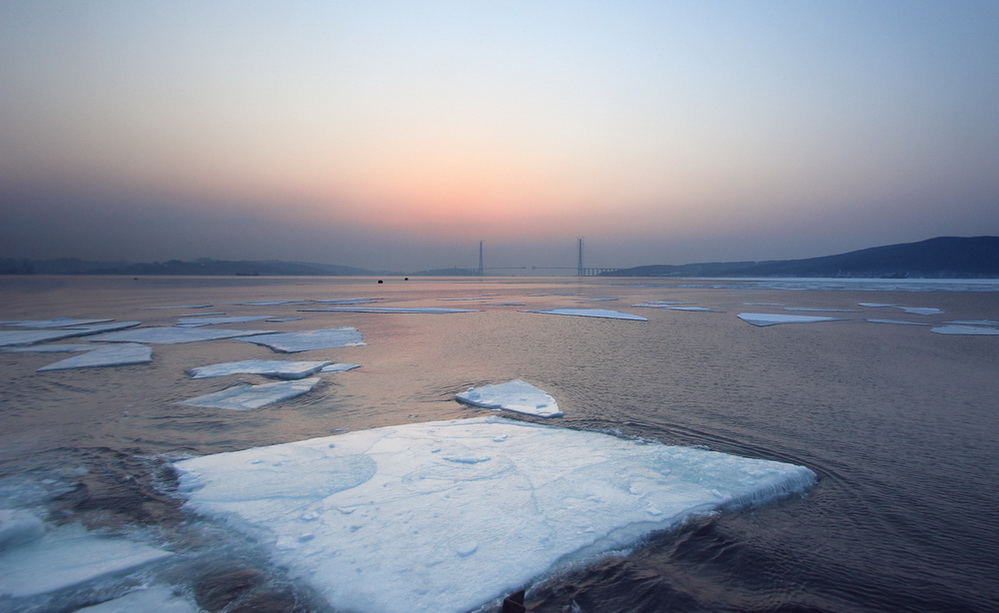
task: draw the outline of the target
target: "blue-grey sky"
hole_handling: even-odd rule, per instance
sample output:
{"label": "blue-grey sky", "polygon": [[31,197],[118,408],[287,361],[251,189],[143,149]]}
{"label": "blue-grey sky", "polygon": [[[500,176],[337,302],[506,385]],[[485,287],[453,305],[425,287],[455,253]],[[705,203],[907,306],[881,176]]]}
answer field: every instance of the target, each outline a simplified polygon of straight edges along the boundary
{"label": "blue-grey sky", "polygon": [[478,240],[486,241],[490,265],[575,265],[575,237],[586,236],[588,265],[605,266],[808,257],[943,235],[999,234],[999,4],[993,0],[663,1],[215,1],[5,0],[0,9],[0,256],[144,261],[193,258],[309,260],[379,269],[407,270],[477,265]]}

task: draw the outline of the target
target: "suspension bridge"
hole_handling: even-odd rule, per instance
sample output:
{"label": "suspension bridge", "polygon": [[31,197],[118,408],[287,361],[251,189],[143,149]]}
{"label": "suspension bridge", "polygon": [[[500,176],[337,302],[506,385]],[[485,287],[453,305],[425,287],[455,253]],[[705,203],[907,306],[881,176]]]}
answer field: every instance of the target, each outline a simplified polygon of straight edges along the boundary
{"label": "suspension bridge", "polygon": [[479,275],[484,275],[486,271],[509,270],[564,270],[568,271],[575,270],[577,277],[589,277],[598,276],[603,273],[614,272],[619,268],[590,267],[584,266],[583,251],[583,238],[577,238],[577,267],[560,266],[526,266],[486,267],[484,260],[484,241],[479,241],[479,259],[477,271]]}

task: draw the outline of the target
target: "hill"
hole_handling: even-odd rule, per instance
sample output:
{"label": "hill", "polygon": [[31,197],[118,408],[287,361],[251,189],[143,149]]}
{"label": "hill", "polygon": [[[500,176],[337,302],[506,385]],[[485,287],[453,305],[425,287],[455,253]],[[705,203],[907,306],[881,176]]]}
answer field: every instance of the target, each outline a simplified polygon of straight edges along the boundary
{"label": "hill", "polygon": [[382,273],[351,267],[304,262],[290,262],[274,260],[258,261],[229,261],[204,258],[193,261],[170,260],[165,262],[141,263],[113,262],[89,262],[73,258],[50,260],[34,260],[3,258],[0,262],[0,274],[92,274],[159,275],[280,276],[323,276],[374,275]]}
{"label": "hill", "polygon": [[856,277],[881,278],[999,278],[999,237],[991,236],[974,237],[939,237],[923,241],[870,248],[836,255],[794,260],[699,263],[682,265],[650,265],[619,270],[603,276],[737,277]]}

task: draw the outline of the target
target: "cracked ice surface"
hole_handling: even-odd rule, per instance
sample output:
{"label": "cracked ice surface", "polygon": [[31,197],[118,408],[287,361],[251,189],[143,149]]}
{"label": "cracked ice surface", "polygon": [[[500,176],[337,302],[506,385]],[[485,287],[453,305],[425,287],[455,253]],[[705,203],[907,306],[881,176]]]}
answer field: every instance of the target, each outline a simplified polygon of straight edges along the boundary
{"label": "cracked ice surface", "polygon": [[145,345],[133,343],[125,343],[113,346],[106,346],[94,345],[92,350],[37,369],[38,372],[65,369],[118,366],[152,362],[152,349]]}
{"label": "cracked ice surface", "polygon": [[257,374],[276,377],[284,379],[300,379],[314,374],[334,362],[330,361],[300,361],[251,359],[241,361],[221,363],[190,369],[189,373],[196,379],[224,376],[234,374]]}
{"label": "cracked ice surface", "polygon": [[129,342],[159,344],[178,344],[241,337],[253,335],[264,335],[273,333],[273,331],[263,330],[204,329],[200,328],[189,328],[169,326],[162,327],[148,327],[96,335],[90,340],[106,342]]}
{"label": "cracked ice surface", "polygon": [[563,415],[553,397],[536,387],[522,380],[518,379],[503,383],[470,388],[463,392],[456,394],[456,399],[467,404],[497,410],[504,410],[546,417],[551,417]]}
{"label": "cracked ice surface", "polygon": [[750,313],[741,313],[736,316],[753,325],[762,327],[779,324],[796,323],[812,323],[834,321],[844,321],[844,319],[831,317],[776,314]]}
{"label": "cracked ice surface", "polygon": [[221,391],[189,399],[178,403],[183,405],[214,408],[220,408],[245,411],[257,409],[270,404],[297,397],[310,391],[320,381],[318,377],[256,385],[244,384],[231,387]]}
{"label": "cracked ice surface", "polygon": [[523,311],[527,313],[535,313],[589,317],[615,319],[647,321],[644,317],[613,310],[602,309],[574,308],[554,308],[556,309],[533,310]]}
{"label": "cracked ice surface", "polygon": [[[554,569],[632,545],[652,532],[673,528],[693,515],[743,506],[806,490],[816,477],[808,468],[773,461],[750,459],[698,449],[639,443],[606,435],[491,417],[402,425],[176,461],[186,508],[227,521],[232,528],[260,541],[275,561],[327,599],[337,609],[372,612],[416,611],[453,612],[472,610],[520,589]],[[566,453],[566,449],[585,449],[587,453]]]}
{"label": "cracked ice surface", "polygon": [[49,592],[94,581],[105,577],[123,575],[171,555],[169,552],[126,539],[105,537],[89,532],[77,525],[60,526],[45,532],[38,521],[35,532],[18,535],[24,538],[16,542],[5,542],[0,551],[0,596],[25,597]]}
{"label": "cracked ice surface", "polygon": [[253,338],[241,339],[245,341],[266,346],[278,352],[292,353],[311,350],[364,345],[363,338],[356,328],[350,327],[340,327],[284,333],[270,333]]}

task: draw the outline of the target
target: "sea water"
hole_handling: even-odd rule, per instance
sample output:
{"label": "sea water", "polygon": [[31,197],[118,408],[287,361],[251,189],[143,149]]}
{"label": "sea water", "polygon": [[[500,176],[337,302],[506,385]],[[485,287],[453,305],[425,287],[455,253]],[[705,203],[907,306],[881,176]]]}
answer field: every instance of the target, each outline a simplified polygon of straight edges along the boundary
{"label": "sea water", "polygon": [[[143,327],[172,326],[182,317],[266,315],[271,319],[207,327],[289,332],[350,326],[363,335],[364,344],[284,355],[238,338],[154,346],[152,363],[36,372],[74,353],[0,352],[0,492],[6,508],[31,509],[51,526],[70,526],[168,551],[173,555],[140,574],[100,580],[32,600],[0,599],[0,610],[72,610],[117,596],[140,584],[165,585],[202,610],[333,610],[250,539],[184,508],[172,463],[187,458],[389,426],[481,417],[492,411],[455,402],[457,392],[521,378],[554,397],[565,416],[548,419],[519,415],[516,419],[806,466],[819,476],[807,495],[700,516],[677,529],[655,534],[632,546],[540,578],[527,592],[530,611],[997,610],[995,550],[999,550],[999,442],[999,336],[938,334],[931,331],[952,321],[999,321],[999,284],[992,282],[926,282],[831,280],[506,279],[296,278],[0,277],[0,321],[35,320],[62,317],[141,321]],[[187,371],[201,366],[252,359],[320,360],[362,365],[354,371],[326,374],[307,394],[248,412],[178,404],[238,384],[262,385],[275,381],[252,373],[194,380]],[[327,300],[373,299],[375,306],[438,309],[460,299],[464,313],[307,311]],[[839,320],[754,326],[739,318],[739,313],[794,314],[804,309]],[[647,318],[635,321],[529,313],[533,309],[592,309],[593,305]],[[707,308],[711,311],[633,307],[644,302]],[[97,343],[84,336],[51,343]],[[892,326],[867,319],[925,324]]]}

